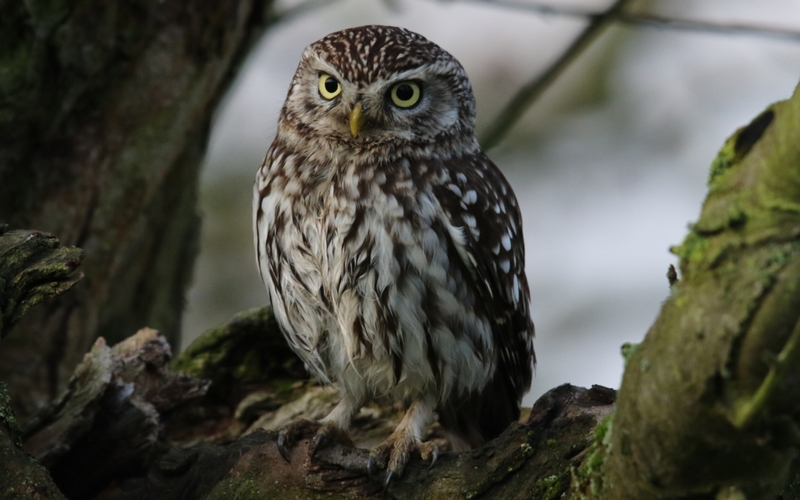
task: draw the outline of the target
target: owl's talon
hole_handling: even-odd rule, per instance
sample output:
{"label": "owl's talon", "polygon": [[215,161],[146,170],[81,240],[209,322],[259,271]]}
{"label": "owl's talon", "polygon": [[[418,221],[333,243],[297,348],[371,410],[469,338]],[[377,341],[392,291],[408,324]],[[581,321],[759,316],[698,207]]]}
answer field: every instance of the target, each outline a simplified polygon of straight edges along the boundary
{"label": "owl's talon", "polygon": [[392,470],[387,471],[387,472],[383,487],[384,492],[388,491],[388,489],[394,475],[394,471]]}
{"label": "owl's talon", "polygon": [[315,436],[313,441],[311,455],[314,456],[319,448],[323,444],[326,439],[326,435],[323,433],[323,429],[319,429],[321,430]]}
{"label": "owl's talon", "polygon": [[406,428],[400,427],[382,443],[371,450],[367,463],[367,471],[369,479],[374,479],[378,467],[386,469],[386,476],[384,480],[384,491],[388,488],[392,480],[402,476],[403,472],[411,457],[415,452],[419,453],[424,462],[430,461],[431,467],[439,457],[439,450],[433,442],[419,442],[415,435],[417,433]]}
{"label": "owl's talon", "polygon": [[431,455],[430,464],[428,468],[430,469],[432,468],[439,457],[440,453],[438,448],[434,445],[433,450],[432,448]]}
{"label": "owl's talon", "polygon": [[277,447],[278,451],[281,456],[287,463],[291,463],[287,455],[285,447],[287,438],[285,434],[282,431],[277,438]]}
{"label": "owl's talon", "polygon": [[345,431],[330,423],[323,424],[306,420],[298,420],[288,424],[279,431],[277,442],[277,447],[280,455],[287,463],[291,463],[288,455],[287,448],[291,448],[298,439],[302,436],[307,436],[312,437],[310,452],[311,458],[326,443],[332,440],[336,440],[347,446],[353,446],[352,442]]}

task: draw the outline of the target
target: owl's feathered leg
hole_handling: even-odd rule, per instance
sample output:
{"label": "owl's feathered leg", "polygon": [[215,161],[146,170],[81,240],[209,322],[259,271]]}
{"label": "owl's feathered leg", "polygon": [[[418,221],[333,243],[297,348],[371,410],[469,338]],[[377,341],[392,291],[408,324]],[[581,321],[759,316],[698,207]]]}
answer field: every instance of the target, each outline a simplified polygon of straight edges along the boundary
{"label": "owl's feathered leg", "polygon": [[402,420],[395,430],[386,440],[371,451],[368,463],[368,470],[371,476],[378,465],[386,467],[387,473],[385,483],[386,487],[395,475],[400,476],[413,451],[417,450],[425,461],[430,460],[432,465],[439,455],[438,450],[433,443],[421,441],[423,429],[433,420],[435,401],[419,400],[412,403],[406,412]]}
{"label": "owl's feathered leg", "polygon": [[278,452],[286,461],[290,462],[286,451],[286,447],[291,447],[301,435],[314,434],[311,451],[312,457],[320,447],[333,440],[338,441],[349,446],[353,445],[347,433],[353,417],[360,409],[364,405],[348,395],[344,396],[330,414],[318,422],[313,422],[303,419],[291,422],[280,430],[277,441]]}

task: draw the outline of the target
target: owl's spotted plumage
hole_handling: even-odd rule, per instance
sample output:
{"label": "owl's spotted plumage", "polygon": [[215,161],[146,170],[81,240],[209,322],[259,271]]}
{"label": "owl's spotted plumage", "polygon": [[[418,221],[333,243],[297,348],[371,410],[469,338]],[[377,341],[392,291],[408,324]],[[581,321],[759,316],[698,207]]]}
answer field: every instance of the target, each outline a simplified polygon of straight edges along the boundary
{"label": "owl's spotted plumage", "polygon": [[534,356],[520,212],[510,185],[481,150],[474,135],[475,103],[469,80],[459,62],[435,44],[405,29],[368,25],[330,34],[305,50],[281,112],[277,135],[257,176],[254,195],[255,236],[258,264],[277,318],[291,346],[320,381],[337,383],[342,400],[323,422],[328,430],[346,430],[361,406],[375,397],[390,396],[408,404],[407,414],[391,437],[371,453],[379,460],[387,459],[390,472],[400,472],[413,448],[430,451],[419,439],[436,411],[455,449],[473,448],[498,435],[519,416],[520,400],[530,386]]}

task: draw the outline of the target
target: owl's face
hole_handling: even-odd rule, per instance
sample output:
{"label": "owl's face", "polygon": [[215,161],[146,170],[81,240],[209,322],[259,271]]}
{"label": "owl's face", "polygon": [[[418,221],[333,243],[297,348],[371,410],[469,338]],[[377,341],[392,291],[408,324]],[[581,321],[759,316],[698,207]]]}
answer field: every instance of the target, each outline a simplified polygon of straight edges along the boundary
{"label": "owl's face", "polygon": [[464,138],[474,142],[475,101],[468,78],[458,61],[438,46],[419,35],[400,28],[381,26],[364,26],[334,33],[309,46],[304,52],[282,112],[281,127],[289,126],[297,133],[331,141],[339,146],[361,149],[383,144],[429,144],[448,139]]}

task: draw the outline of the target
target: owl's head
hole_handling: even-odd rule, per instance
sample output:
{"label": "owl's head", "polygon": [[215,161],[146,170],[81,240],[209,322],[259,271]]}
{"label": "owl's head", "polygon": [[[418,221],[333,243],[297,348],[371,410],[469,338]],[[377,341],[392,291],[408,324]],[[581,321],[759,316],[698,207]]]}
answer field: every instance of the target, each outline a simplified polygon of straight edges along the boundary
{"label": "owl's head", "polygon": [[472,89],[464,69],[453,56],[420,35],[401,28],[371,25],[335,32],[305,48],[281,115],[281,127],[290,127],[307,138],[328,139],[340,146],[344,144],[355,149],[362,149],[384,144],[414,144],[418,146],[446,141],[468,141],[474,143],[475,103]]}

